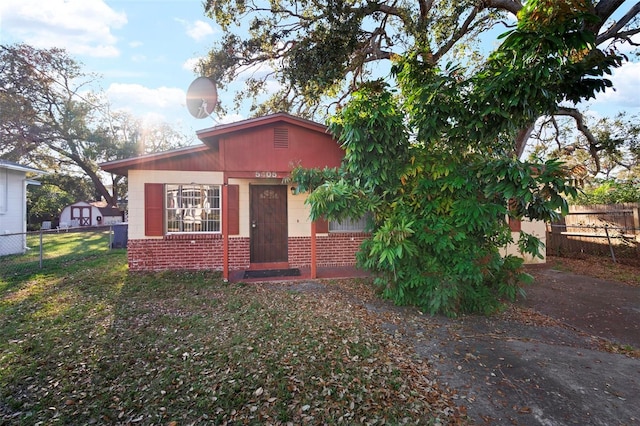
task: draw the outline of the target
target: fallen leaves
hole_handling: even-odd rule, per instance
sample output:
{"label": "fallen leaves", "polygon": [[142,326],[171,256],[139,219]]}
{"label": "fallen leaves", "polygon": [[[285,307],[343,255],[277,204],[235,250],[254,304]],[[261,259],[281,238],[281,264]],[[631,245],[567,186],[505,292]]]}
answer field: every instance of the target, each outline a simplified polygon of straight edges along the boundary
{"label": "fallen leaves", "polygon": [[[61,313],[23,322],[24,316],[11,319],[3,310],[0,319],[14,329],[2,343],[2,399],[0,419],[10,423],[36,422],[135,424],[189,424],[203,422],[218,424],[397,424],[414,423],[461,424],[464,417],[447,389],[439,386],[427,364],[409,355],[406,345],[381,329],[380,316],[372,315],[364,304],[376,299],[369,285],[356,281],[308,286],[302,292],[291,286],[226,284],[209,274],[162,273],[128,277],[126,283],[101,284],[122,289],[114,293],[111,288],[88,287],[74,294],[76,305],[84,307],[77,314]],[[16,301],[25,313],[31,310],[29,296]],[[66,294],[74,282],[61,284],[61,294]]]}

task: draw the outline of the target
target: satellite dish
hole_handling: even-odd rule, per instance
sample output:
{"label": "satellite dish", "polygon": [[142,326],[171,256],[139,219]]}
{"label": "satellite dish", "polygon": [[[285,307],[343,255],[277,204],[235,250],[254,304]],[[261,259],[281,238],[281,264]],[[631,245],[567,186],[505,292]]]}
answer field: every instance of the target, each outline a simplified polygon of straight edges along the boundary
{"label": "satellite dish", "polygon": [[190,84],[187,93],[186,104],[189,111],[192,116],[199,119],[206,118],[213,112],[218,100],[217,90],[215,82],[209,78],[205,77],[199,77]]}

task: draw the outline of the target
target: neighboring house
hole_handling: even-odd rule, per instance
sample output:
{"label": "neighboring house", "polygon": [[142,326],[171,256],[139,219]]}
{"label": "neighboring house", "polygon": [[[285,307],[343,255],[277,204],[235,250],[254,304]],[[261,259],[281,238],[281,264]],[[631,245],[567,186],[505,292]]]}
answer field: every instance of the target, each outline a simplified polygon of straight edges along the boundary
{"label": "neighboring house", "polygon": [[222,270],[224,278],[229,278],[229,271],[310,267],[311,277],[315,279],[317,267],[350,266],[355,264],[355,254],[366,235],[363,231],[363,223],[338,224],[321,221],[311,222],[305,194],[296,194],[292,185],[283,183],[293,167],[299,165],[308,168],[338,167],[345,154],[323,125],[283,113],[279,113],[198,131],[197,135],[204,144],[161,153],[102,163],[101,167],[104,171],[128,177],[128,262],[131,271],[145,271],[175,269],[196,270]]}
{"label": "neighboring house", "polygon": [[26,221],[27,213],[27,185],[40,185],[40,182],[30,179],[28,176],[43,174],[45,172],[29,167],[25,166],[5,160],[0,159],[0,256],[4,255],[13,254],[24,253],[26,249],[26,237],[27,225]]}
{"label": "neighboring house", "polygon": [[116,208],[107,206],[106,202],[93,202],[79,201],[65,207],[60,214],[59,227],[62,228],[88,226],[92,226],[109,225],[123,222],[123,216],[121,211]]}

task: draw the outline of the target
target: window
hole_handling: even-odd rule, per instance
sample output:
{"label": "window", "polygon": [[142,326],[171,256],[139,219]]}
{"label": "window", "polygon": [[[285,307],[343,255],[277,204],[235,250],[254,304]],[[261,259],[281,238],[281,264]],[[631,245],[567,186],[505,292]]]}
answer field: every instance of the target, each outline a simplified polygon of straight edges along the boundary
{"label": "window", "polygon": [[166,200],[166,228],[168,233],[185,232],[202,232],[221,233],[221,193],[220,186],[216,185],[184,184],[169,184],[165,186]]}
{"label": "window", "polygon": [[329,232],[364,232],[367,227],[367,223],[370,218],[370,214],[367,214],[358,220],[354,220],[346,219],[341,222],[333,221],[329,221]]}

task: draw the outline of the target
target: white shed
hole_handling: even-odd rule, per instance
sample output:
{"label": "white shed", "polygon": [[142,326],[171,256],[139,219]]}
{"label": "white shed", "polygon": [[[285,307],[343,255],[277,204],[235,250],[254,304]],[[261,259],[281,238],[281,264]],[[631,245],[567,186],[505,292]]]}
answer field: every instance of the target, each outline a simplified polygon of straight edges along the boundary
{"label": "white shed", "polygon": [[45,174],[45,172],[5,160],[0,159],[0,256],[12,254],[24,253],[26,249],[27,213],[27,185],[40,185],[40,182],[28,178],[28,176]]}
{"label": "white shed", "polygon": [[123,222],[122,212],[116,208],[107,206],[106,203],[80,201],[66,206],[60,214],[59,227],[63,228],[89,226],[94,226],[109,225]]}

